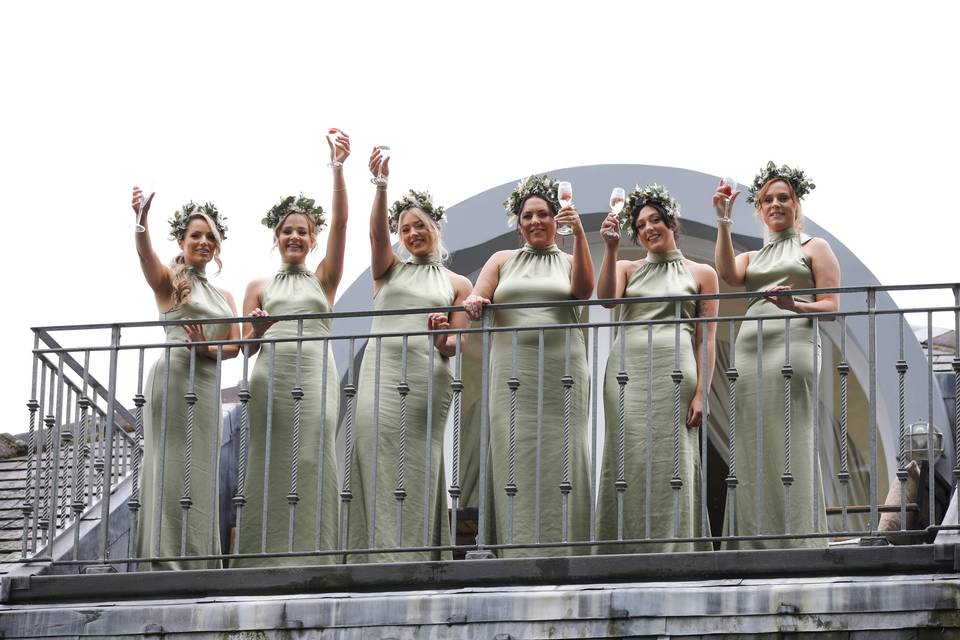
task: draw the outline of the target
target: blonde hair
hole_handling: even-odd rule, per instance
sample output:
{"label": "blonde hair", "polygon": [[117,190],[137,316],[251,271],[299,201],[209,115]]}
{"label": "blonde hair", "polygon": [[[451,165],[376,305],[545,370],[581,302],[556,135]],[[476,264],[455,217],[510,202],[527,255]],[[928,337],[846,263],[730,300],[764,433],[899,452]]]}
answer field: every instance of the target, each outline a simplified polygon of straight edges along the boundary
{"label": "blonde hair", "polygon": [[[173,258],[170,264],[174,294],[174,300],[176,307],[189,301],[192,290],[192,286],[189,267],[186,263],[183,250]],[[191,214],[187,219],[186,224],[187,228],[193,219],[202,219],[207,223],[215,239],[214,260],[218,267],[218,274],[222,269],[222,262],[219,256],[222,240],[216,224],[207,214],[200,210]]]}
{"label": "blonde hair", "polygon": [[801,203],[792,184],[788,180],[781,178],[776,178],[768,181],[760,188],[755,197],[755,217],[762,223],[761,211],[762,205],[762,201],[766,194],[774,183],[781,182],[785,184],[788,190],[790,197],[795,204],[795,221],[794,226],[799,229],[803,229],[803,223],[804,217]]}
{"label": "blonde hair", "polygon": [[[446,263],[449,259],[449,252],[443,243],[442,236],[442,229],[437,221],[417,207],[409,207],[401,212],[397,219],[398,232],[400,225],[400,220],[405,214],[409,213],[422,222],[431,232],[435,238],[435,249],[442,263]],[[401,246],[405,252],[410,254],[403,242],[401,237]]]}

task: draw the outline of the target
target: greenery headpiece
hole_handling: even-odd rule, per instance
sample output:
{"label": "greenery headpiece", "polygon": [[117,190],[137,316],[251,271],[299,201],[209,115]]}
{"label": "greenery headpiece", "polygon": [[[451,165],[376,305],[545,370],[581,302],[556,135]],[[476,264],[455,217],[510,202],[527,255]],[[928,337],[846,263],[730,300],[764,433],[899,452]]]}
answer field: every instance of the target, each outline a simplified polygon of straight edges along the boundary
{"label": "greenery headpiece", "polygon": [[620,227],[632,238],[635,232],[633,222],[636,215],[642,208],[648,204],[654,203],[664,210],[667,216],[673,218],[680,217],[680,208],[679,204],[662,185],[654,183],[644,187],[637,185],[628,195],[623,209],[619,215]]}
{"label": "greenery headpiece", "polygon": [[419,192],[410,189],[408,193],[403,196],[390,207],[388,214],[388,222],[391,233],[397,233],[399,228],[399,218],[404,211],[411,208],[418,208],[437,223],[446,219],[444,206],[434,206],[431,194],[426,191]]}
{"label": "greenery headpiece", "polygon": [[200,213],[207,215],[214,222],[220,237],[221,242],[226,239],[227,228],[225,224],[226,216],[221,217],[217,209],[212,203],[208,202],[201,205],[191,201],[181,207],[168,221],[171,227],[170,238],[178,241],[184,238],[189,221],[193,215]]}
{"label": "greenery headpiece", "polygon": [[325,215],[321,206],[317,205],[313,199],[300,194],[299,196],[289,196],[273,207],[261,221],[268,229],[275,229],[286,216],[296,213],[304,215],[312,219],[318,231],[322,229],[326,223]]}
{"label": "greenery headpiece", "polygon": [[540,197],[547,201],[556,212],[560,209],[557,180],[546,175],[533,175],[522,179],[507,200],[503,202],[508,218],[508,222],[511,226],[517,223],[522,206],[526,199],[532,196]]}
{"label": "greenery headpiece", "polygon": [[798,199],[802,198],[817,186],[807,178],[802,170],[792,168],[787,165],[777,166],[773,161],[768,161],[767,166],[759,171],[748,191],[747,202],[756,204],[755,199],[757,194],[765,184],[772,180],[784,180],[791,184]]}

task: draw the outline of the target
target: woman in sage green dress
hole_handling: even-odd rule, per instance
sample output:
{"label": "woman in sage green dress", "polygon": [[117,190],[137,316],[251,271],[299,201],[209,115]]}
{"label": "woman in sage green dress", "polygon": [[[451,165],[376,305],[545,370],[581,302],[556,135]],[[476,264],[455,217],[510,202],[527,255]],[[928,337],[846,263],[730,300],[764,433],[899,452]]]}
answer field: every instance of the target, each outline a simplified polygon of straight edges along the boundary
{"label": "woman in sage green dress", "polygon": [[[605,442],[597,511],[599,540],[681,538],[710,536],[709,522],[702,517],[700,435],[703,418],[703,390],[710,387],[714,368],[716,324],[679,323],[679,353],[676,349],[678,324],[651,324],[652,336],[645,325],[622,327],[610,350],[604,381]],[[598,284],[599,298],[687,296],[718,293],[718,278],[712,267],[686,259],[677,247],[679,205],[662,186],[655,184],[632,191],[620,216],[610,213],[600,228],[606,247]],[[713,549],[709,542],[691,543],[664,542],[651,544],[598,546],[599,553],[704,551]],[[622,321],[668,320],[676,317],[675,302],[627,304],[622,314]],[[682,318],[717,317],[718,300],[685,300],[680,308]],[[617,260],[621,228],[647,250],[646,258],[637,261]],[[671,375],[676,368],[683,374],[678,388]],[[623,372],[628,376],[622,390],[617,377]],[[652,382],[652,394],[648,395],[648,382]],[[706,339],[706,360],[702,355]]]}
{"label": "woman in sage green dress", "polygon": [[[238,345],[204,345],[193,348],[175,347],[163,351],[149,372],[145,386],[144,441],[141,499],[137,529],[138,557],[204,556],[220,554],[218,514],[217,471],[222,420],[216,361],[237,356]],[[220,248],[227,229],[213,204],[198,205],[190,202],[171,218],[171,238],[176,240],[181,250],[168,267],[161,262],[153,249],[147,221],[154,194],[149,195],[140,214],[143,231],[134,235],[144,277],[154,293],[161,320],[197,320],[238,316],[231,294],[208,283],[205,267],[214,260],[220,268]],[[166,343],[181,343],[240,339],[240,328],[236,323],[216,324],[182,324],[165,326]],[[220,560],[152,562],[151,569],[193,569],[220,568]],[[134,186],[132,204],[134,211],[139,212],[144,193]],[[191,421],[185,396],[195,394]],[[180,502],[187,496],[191,502],[186,512]],[[191,359],[194,363],[191,387]]]}
{"label": "woman in sage green dress", "polygon": [[[302,320],[302,341],[252,343],[247,349],[259,352],[249,383],[249,430],[243,506],[238,512],[238,553],[245,554],[330,550],[338,548],[338,470],[335,457],[335,440],[339,410],[339,382],[331,345],[321,339],[330,335],[331,322],[327,317]],[[301,331],[298,320],[271,322],[269,316],[330,313],[342,272],[348,211],[342,164],[349,154],[349,137],[341,132],[337,136],[333,174],[333,212],[325,254],[313,272],[304,263],[326,221],[322,208],[304,195],[287,197],[269,211],[262,223],[272,230],[281,259],[280,269],[273,277],[254,280],[247,286],[243,315],[260,318],[245,326],[244,336],[255,339],[296,339]],[[245,558],[230,562],[232,567],[325,564],[335,561],[332,555],[304,555],[300,556]]]}
{"label": "woman in sage green dress", "polygon": [[[493,516],[490,543],[519,545],[563,542],[589,539],[590,490],[587,418],[589,383],[584,335],[579,329],[549,329],[550,325],[580,322],[579,308],[571,306],[546,306],[520,309],[495,309],[493,325],[534,329],[492,333],[490,359],[490,444],[488,484],[488,520]],[[517,220],[523,248],[498,252],[489,258],[464,306],[473,317],[479,317],[486,303],[551,302],[590,298],[594,285],[594,272],[587,239],[575,208],[569,205],[560,210],[556,181],[546,176],[531,176],[521,182],[505,204],[508,216]],[[582,554],[575,547],[501,549],[501,557]],[[555,240],[560,224],[572,228],[573,256],[558,249]],[[515,403],[509,379],[517,381]],[[542,413],[538,421],[538,407],[542,402]],[[512,367],[516,355],[516,376]],[[543,335],[543,351],[538,345]]]}
{"label": "woman in sage green dress", "polygon": [[[380,343],[379,392],[375,394],[377,358],[375,339],[368,340],[360,370],[351,464],[352,496],[349,513],[350,549],[450,545],[442,440],[452,393],[449,359],[456,351],[455,333],[445,334],[409,336],[404,354],[403,337],[385,338]],[[374,282],[374,309],[379,310],[459,306],[471,291],[471,281],[443,267],[440,221],[444,219],[444,208],[434,206],[429,193],[410,191],[387,211],[388,160],[383,160],[376,148],[370,158],[371,173],[384,177],[376,190],[370,218],[371,272]],[[448,315],[443,313],[375,316],[371,329],[372,334],[467,327],[469,320],[464,312]],[[450,559],[450,552],[422,552],[359,554],[350,556],[354,562],[382,562]],[[392,250],[389,234],[396,233],[409,258],[404,260]],[[402,382],[406,393],[402,404],[398,387]]]}
{"label": "woman in sage green dress", "polygon": [[[790,320],[788,335],[783,319],[763,321],[762,336],[756,320],[742,322],[735,345],[735,364],[737,371],[735,469],[737,487],[728,493],[723,534],[742,536],[822,533],[828,531],[814,421],[813,386],[819,365],[819,337],[809,316]],[[828,243],[823,238],[812,238],[802,232],[801,198],[814,187],[801,171],[769,162],[754,180],[748,200],[754,202],[757,216],[766,228],[768,240],[761,249],[735,255],[730,231],[732,204],[738,195],[721,182],[712,199],[719,220],[715,260],[719,276],[729,285],[772,294],[810,288],[834,288],[840,285],[840,266]],[[751,299],[746,313],[750,318],[836,311],[839,305],[836,293],[815,295],[768,295]],[[725,549],[826,547],[826,538],[811,538],[734,541],[723,544]],[[785,346],[788,338],[790,349],[790,422],[785,419],[784,384]],[[789,467],[784,463],[788,430],[790,447]],[[761,371],[757,371],[761,337],[762,345]]]}

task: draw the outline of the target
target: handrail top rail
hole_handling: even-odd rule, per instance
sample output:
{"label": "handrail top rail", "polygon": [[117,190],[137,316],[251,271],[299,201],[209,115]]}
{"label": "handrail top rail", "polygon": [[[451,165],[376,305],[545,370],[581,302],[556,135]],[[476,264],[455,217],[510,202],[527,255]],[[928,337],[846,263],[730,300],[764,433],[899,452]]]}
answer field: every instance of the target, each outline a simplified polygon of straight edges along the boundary
{"label": "handrail top rail", "polygon": [[[960,283],[947,282],[910,285],[878,285],[796,289],[772,293],[767,291],[725,292],[713,294],[693,294],[681,296],[645,296],[580,300],[576,299],[545,302],[491,303],[484,307],[489,310],[537,308],[547,306],[562,307],[617,306],[641,303],[750,299],[777,296],[812,295],[833,293],[844,294],[877,292],[951,289],[960,294]],[[32,332],[93,330],[120,328],[140,328],[189,324],[222,324],[242,322],[249,322],[256,319],[250,316],[239,316],[230,318],[136,321],[105,323],[35,326],[30,328]],[[400,309],[320,312],[303,314],[292,314],[269,316],[272,322],[406,315],[416,315],[434,312],[454,312],[463,310],[463,306],[440,306]]]}

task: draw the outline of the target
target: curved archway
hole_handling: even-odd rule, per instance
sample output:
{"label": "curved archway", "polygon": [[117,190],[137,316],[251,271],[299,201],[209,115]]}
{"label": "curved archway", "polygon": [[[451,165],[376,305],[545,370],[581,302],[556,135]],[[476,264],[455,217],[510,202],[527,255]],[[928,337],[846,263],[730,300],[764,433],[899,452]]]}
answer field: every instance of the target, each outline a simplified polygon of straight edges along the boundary
{"label": "curved archway", "polygon": [[[712,264],[717,222],[708,201],[720,177],[685,169],[645,165],[605,164],[555,169],[545,173],[574,183],[575,201],[590,238],[592,255],[598,267],[603,254],[603,243],[597,231],[607,211],[611,187],[657,182],[665,185],[682,205],[682,250],[691,259]],[[450,268],[473,279],[492,252],[518,246],[516,231],[508,226],[502,204],[516,184],[512,181],[490,188],[448,208],[449,225],[443,238],[451,254]],[[868,320],[864,315],[846,319],[846,358],[851,368],[849,391],[849,504],[870,504],[871,439],[868,408],[869,344]],[[895,316],[877,317],[877,469],[876,489],[880,502],[895,474],[898,437],[898,382],[895,364],[899,357],[899,327]],[[824,345],[820,392],[820,446],[827,505],[840,504],[837,474],[840,470],[838,417],[840,402],[836,370],[840,355],[841,329],[840,322],[821,322]],[[713,460],[726,461],[726,381],[722,374],[729,349],[725,330],[718,331],[718,364],[712,392],[709,437]],[[867,267],[837,238],[823,228],[808,214],[804,222],[807,233],[828,239],[841,265],[844,285],[869,286],[881,285]],[[737,251],[758,249],[763,243],[761,226],[754,220],[753,209],[740,198],[734,212],[733,235]],[[346,290],[335,306],[338,312],[366,310],[372,308],[372,282],[367,269]],[[916,337],[907,329],[903,352],[910,371],[925,375],[928,362]],[[907,394],[905,412],[908,417],[928,415],[927,394]],[[339,319],[336,333],[362,333],[369,330],[370,318]],[[948,479],[954,453],[952,442],[945,442],[946,455],[937,466],[938,473]],[[848,296],[841,300],[841,310],[865,309],[865,295]],[[948,425],[943,401],[936,401],[932,410],[935,425]],[[736,315],[746,304],[741,301],[724,301],[720,315]],[[877,309],[897,309],[887,293],[877,293]],[[347,360],[346,346],[338,343],[337,361],[343,374]],[[476,398],[464,400],[465,422],[476,407]],[[606,357],[605,343],[600,339],[598,368],[602,372]],[[602,318],[605,310],[595,307],[590,310],[591,318]],[[624,249],[625,257],[642,255],[641,249]],[[463,467],[465,477],[473,473],[465,456]],[[469,477],[463,481],[464,495],[470,494]],[[933,389],[934,398],[940,399],[939,387]],[[596,446],[602,446],[602,426],[599,441]]]}

